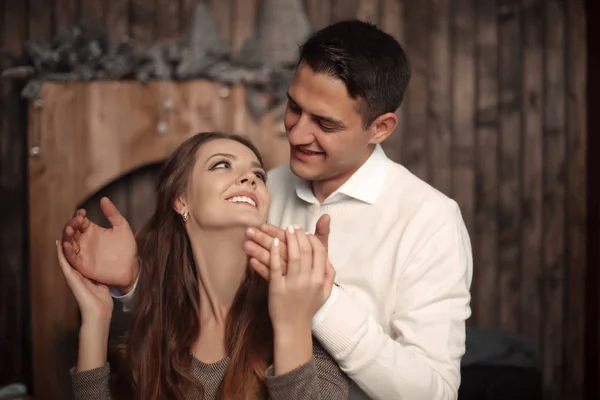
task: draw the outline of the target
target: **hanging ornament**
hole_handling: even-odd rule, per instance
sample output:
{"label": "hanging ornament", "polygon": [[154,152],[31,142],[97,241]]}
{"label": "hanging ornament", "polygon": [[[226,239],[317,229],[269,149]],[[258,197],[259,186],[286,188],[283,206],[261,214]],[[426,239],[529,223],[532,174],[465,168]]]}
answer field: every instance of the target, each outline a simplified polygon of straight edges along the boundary
{"label": "hanging ornament", "polygon": [[238,58],[247,64],[257,64],[272,69],[284,68],[294,66],[299,58],[298,46],[302,44],[312,32],[312,28],[306,14],[305,6],[303,0],[262,0],[257,16],[256,33],[244,47]]}

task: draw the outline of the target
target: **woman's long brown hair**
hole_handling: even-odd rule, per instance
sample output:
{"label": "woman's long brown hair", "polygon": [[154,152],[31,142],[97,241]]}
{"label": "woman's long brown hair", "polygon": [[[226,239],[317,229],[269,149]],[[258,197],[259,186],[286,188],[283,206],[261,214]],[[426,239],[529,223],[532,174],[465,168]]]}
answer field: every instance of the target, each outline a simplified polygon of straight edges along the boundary
{"label": "woman's long brown hair", "polygon": [[[195,162],[198,148],[206,142],[216,139],[229,139],[242,143],[252,150],[262,164],[262,159],[257,149],[244,137],[214,132],[208,132],[195,135],[182,144],[164,164],[157,186],[157,203],[155,213],[137,236],[138,253],[142,261],[132,311],[132,324],[128,334],[111,361],[114,368],[113,394],[117,397],[145,400],[157,399],[182,400],[189,391],[195,389],[203,395],[203,388],[195,382],[189,372],[192,359],[190,350],[200,331],[199,318],[199,295],[198,274],[183,220],[173,209],[173,200],[184,191]],[[227,347],[230,362],[219,392],[219,399],[255,399],[265,396],[264,372],[272,360],[272,328],[267,305],[267,283],[249,268],[237,292],[227,319],[226,333]]]}

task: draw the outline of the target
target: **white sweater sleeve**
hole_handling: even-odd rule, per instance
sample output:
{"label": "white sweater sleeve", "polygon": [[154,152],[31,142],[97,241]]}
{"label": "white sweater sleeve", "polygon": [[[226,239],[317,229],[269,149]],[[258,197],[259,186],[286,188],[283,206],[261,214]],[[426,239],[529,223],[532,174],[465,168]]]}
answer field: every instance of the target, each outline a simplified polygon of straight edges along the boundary
{"label": "white sweater sleeve", "polygon": [[472,276],[472,259],[470,242],[462,219],[458,210],[455,215],[440,226],[438,230],[423,241],[402,266],[402,272],[397,287],[395,308],[390,320],[391,336],[383,332],[382,328],[372,315],[352,299],[349,294],[341,290],[313,328],[315,335],[344,371],[372,399],[425,400],[456,400],[460,381],[460,362],[465,350],[465,321],[470,315],[470,287]]}
{"label": "white sweater sleeve", "polygon": [[112,297],[118,300],[122,303],[124,313],[131,311],[131,308],[134,296],[139,279],[139,273],[131,291],[124,295],[119,292],[116,288],[109,286],[109,290]]}

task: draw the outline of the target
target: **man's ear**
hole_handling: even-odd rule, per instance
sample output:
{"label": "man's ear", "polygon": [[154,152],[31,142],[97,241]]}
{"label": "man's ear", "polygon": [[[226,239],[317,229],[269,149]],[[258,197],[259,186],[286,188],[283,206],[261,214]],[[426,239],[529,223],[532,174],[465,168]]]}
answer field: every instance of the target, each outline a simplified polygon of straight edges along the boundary
{"label": "man's ear", "polygon": [[371,131],[371,136],[369,144],[378,144],[382,142],[388,138],[394,131],[398,123],[398,118],[396,114],[390,112],[381,115],[373,122],[370,129]]}

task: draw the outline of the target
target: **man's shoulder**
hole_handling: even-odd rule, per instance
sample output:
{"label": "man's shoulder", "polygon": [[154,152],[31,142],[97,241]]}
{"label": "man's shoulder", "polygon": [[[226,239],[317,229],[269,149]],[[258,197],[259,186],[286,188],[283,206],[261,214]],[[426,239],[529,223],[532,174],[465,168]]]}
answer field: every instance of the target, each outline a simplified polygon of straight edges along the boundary
{"label": "man's shoulder", "polygon": [[417,241],[426,241],[438,232],[445,232],[452,231],[468,237],[463,217],[459,206],[456,201],[413,173],[403,166],[394,163],[390,170],[390,180],[388,178],[386,208],[392,220],[404,221],[405,227],[403,234],[411,233]]}
{"label": "man's shoulder", "polygon": [[388,205],[388,210],[396,209],[391,214],[395,214],[402,218],[408,217],[414,223],[420,224],[426,221],[433,223],[433,221],[456,221],[462,219],[459,206],[456,201],[427,182],[413,173],[407,168],[397,163],[390,160],[389,174],[382,198]]}
{"label": "man's shoulder", "polygon": [[390,180],[387,186],[387,190],[405,199],[413,200],[435,204],[442,204],[454,201],[448,195],[442,192],[423,179],[419,177],[402,165],[390,160]]}

